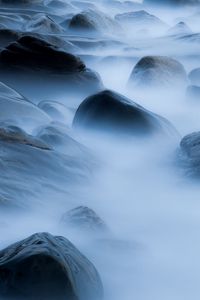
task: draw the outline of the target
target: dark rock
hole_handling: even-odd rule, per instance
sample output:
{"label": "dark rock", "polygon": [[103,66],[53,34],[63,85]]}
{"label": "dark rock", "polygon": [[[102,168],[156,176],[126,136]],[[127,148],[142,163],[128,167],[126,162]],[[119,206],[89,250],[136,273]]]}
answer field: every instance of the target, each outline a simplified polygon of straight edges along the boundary
{"label": "dark rock", "polygon": [[188,76],[192,84],[193,85],[200,86],[200,68],[195,68],[197,69],[194,69],[190,72]]}
{"label": "dark rock", "polygon": [[0,252],[0,295],[6,299],[57,299],[83,300],[88,299],[102,299],[103,291],[101,280],[95,268],[89,260],[80,253],[70,241],[63,237],[57,236],[53,236],[48,233],[38,233],[27,238],[8,247]]}
{"label": "dark rock", "polygon": [[100,233],[101,234],[106,234],[109,232],[108,228],[102,219],[96,214],[94,210],[85,206],[79,206],[67,212],[62,216],[61,223],[67,225],[71,227],[79,230],[83,232],[96,234]]}
{"label": "dark rock", "polygon": [[146,56],[141,59],[136,65],[133,70],[129,79],[129,88],[135,87],[148,88],[155,88],[159,89],[166,88],[182,88],[186,87],[187,83],[187,75],[185,70],[182,64],[176,60],[169,57],[161,56]]}
{"label": "dark rock", "polygon": [[53,70],[61,72],[83,72],[86,68],[83,62],[82,62],[75,56],[65,52],[58,48],[42,40],[36,38],[32,36],[24,36],[15,43],[11,44],[2,51],[1,50],[0,59],[1,63],[8,66],[12,66],[24,68],[43,69]]}
{"label": "dark rock", "polygon": [[58,94],[58,89],[60,94],[64,94],[72,92],[76,94],[81,92],[87,94],[99,90],[102,86],[102,84],[98,74],[86,68],[85,64],[77,57],[41,39],[31,36],[24,36],[16,42],[12,43],[0,52],[0,78],[6,83],[11,85],[22,93],[31,100],[42,98],[52,97]]}
{"label": "dark rock", "polygon": [[112,91],[107,90],[94,95],[87,98],[81,103],[74,117],[73,126],[78,129],[86,129],[91,131],[96,130],[101,131],[105,131],[105,133],[109,133],[113,132],[117,137],[123,136],[125,137],[130,135],[135,136],[142,134],[149,135],[155,133],[161,133],[167,132],[172,134],[174,130],[168,121],[161,117],[149,111],[132,101],[123,96]]}
{"label": "dark rock", "polygon": [[8,45],[10,43],[15,41],[19,38],[20,34],[14,30],[6,29],[0,29],[0,47],[4,47]]}

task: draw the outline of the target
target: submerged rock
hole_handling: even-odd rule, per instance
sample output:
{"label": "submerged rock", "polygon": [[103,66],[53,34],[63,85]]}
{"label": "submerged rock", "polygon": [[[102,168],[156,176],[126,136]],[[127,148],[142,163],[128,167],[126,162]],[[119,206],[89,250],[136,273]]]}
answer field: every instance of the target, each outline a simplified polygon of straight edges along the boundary
{"label": "submerged rock", "polygon": [[169,122],[165,119],[147,110],[141,106],[125,97],[110,90],[106,90],[104,91],[86,98],[80,105],[76,112],[73,123],[74,128],[81,129],[85,129],[89,131],[95,131],[93,130],[101,131],[105,133],[114,133],[115,137],[128,136],[149,135],[157,133],[167,133],[171,135],[175,131]]}
{"label": "submerged rock", "polygon": [[83,232],[97,234],[106,234],[109,232],[108,228],[102,219],[96,214],[94,210],[85,206],[79,206],[67,212],[62,216],[61,223],[64,225],[66,225]]}
{"label": "submerged rock", "polygon": [[136,65],[133,70],[130,76],[128,84],[130,88],[135,87],[148,89],[151,88],[161,89],[166,88],[176,89],[181,87],[182,88],[186,87],[188,81],[186,72],[182,64],[176,60],[169,57],[163,56],[146,56],[141,59]]}
{"label": "submerged rock", "polygon": [[48,233],[37,233],[27,238],[8,247],[0,252],[0,295],[6,299],[39,299],[46,300],[50,299],[67,300],[80,300],[91,299],[98,300],[103,298],[103,290],[101,280],[97,271],[91,262],[77,250],[75,246],[70,241],[63,237],[58,236],[54,236]]}
{"label": "submerged rock", "polygon": [[89,69],[87,69],[84,63],[77,57],[41,39],[31,36],[24,36],[17,41],[11,44],[1,51],[0,56],[0,79],[18,89],[22,93],[30,99],[34,99],[50,97],[59,93],[87,93],[99,90],[102,86],[101,80],[97,74]]}

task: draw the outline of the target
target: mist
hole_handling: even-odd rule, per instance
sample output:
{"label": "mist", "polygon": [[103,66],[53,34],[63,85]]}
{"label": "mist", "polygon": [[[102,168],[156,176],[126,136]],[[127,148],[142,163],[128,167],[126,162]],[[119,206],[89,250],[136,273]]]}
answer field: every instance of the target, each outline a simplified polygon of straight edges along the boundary
{"label": "mist", "polygon": [[[105,300],[166,300],[199,299],[200,240],[199,235],[200,229],[199,176],[191,176],[187,168],[190,161],[184,164],[180,162],[180,142],[184,136],[200,130],[200,95],[187,94],[188,86],[196,86],[189,75],[192,70],[200,67],[200,33],[199,6],[167,6],[146,4],[141,1],[64,1],[56,1],[50,6],[48,1],[24,7],[0,1],[0,48],[4,49],[24,36],[29,35],[43,39],[49,43],[60,43],[59,49],[79,57],[86,67],[71,79],[71,70],[65,75],[60,65],[48,69],[43,72],[35,61],[29,66],[30,56],[25,64],[16,62],[5,55],[0,54],[0,82],[16,91],[16,95],[4,93],[4,85],[0,86],[0,128],[6,131],[0,134],[0,162],[2,170],[0,176],[1,203],[0,220],[0,245],[2,249],[37,232],[48,232],[54,235],[66,237],[95,266],[102,280]],[[86,98],[103,90],[110,90],[143,107],[146,113],[156,118],[160,116],[169,123],[170,128],[149,136],[131,135],[121,132],[119,128],[101,127],[97,130],[93,130],[100,117],[93,120],[94,125],[76,128],[74,124],[75,117]],[[183,68],[183,80],[176,83],[179,73],[162,72],[152,80],[137,79],[138,73],[133,71],[142,58],[151,56],[169,57],[179,62]],[[80,226],[76,228],[62,221],[62,216],[67,212],[79,206],[90,207],[105,223],[109,232],[103,233],[86,231]],[[98,13],[97,24],[94,30],[73,27],[72,17],[88,9]],[[47,14],[61,29],[57,32],[45,32],[43,28],[26,25],[37,12]],[[11,30],[18,35],[18,39],[8,40],[3,38],[3,30]],[[125,14],[139,12],[140,14],[133,18]],[[180,28],[175,26],[181,22],[187,24]],[[89,108],[84,117],[91,117]],[[46,65],[51,65],[51,57]],[[198,161],[194,167],[198,168]]]}

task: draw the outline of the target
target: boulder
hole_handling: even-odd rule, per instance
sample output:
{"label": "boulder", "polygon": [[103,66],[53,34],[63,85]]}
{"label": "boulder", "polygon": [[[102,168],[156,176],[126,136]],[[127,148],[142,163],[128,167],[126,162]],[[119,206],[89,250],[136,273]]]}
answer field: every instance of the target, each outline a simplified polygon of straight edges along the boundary
{"label": "boulder", "polygon": [[33,36],[28,35],[22,37],[17,41],[12,43],[0,52],[0,78],[6,83],[11,85],[31,100],[36,101],[36,99],[57,96],[59,90],[59,94],[73,93],[78,94],[82,93],[87,95],[89,93],[97,91],[102,87],[102,84],[98,74],[86,68],[85,64],[77,57],[43,40]]}
{"label": "boulder", "polygon": [[174,130],[170,123],[163,118],[151,112],[129,99],[119,94],[109,90],[104,91],[86,98],[80,105],[76,112],[73,122],[73,127],[80,130],[85,129],[89,131],[102,131],[105,133],[114,133],[114,136],[119,137],[123,136],[126,137],[142,135],[148,135],[158,133],[164,133],[172,134]]}
{"label": "boulder", "polygon": [[83,232],[97,234],[106,234],[109,232],[108,228],[102,219],[96,214],[94,210],[85,206],[80,206],[66,212],[62,217],[61,222],[64,225],[66,225]]}
{"label": "boulder", "polygon": [[44,300],[53,299],[63,300],[70,299],[68,300],[102,299],[103,291],[101,280],[97,271],[91,262],[77,250],[75,246],[70,241],[63,237],[59,236],[54,236],[48,233],[37,233],[29,237],[8,247],[0,252],[0,294],[3,299],[40,299]]}
{"label": "boulder", "polygon": [[113,19],[107,15],[99,11],[90,9],[82,12],[73,16],[69,24],[69,29],[71,30],[81,32],[79,31],[86,32],[90,33],[89,32],[97,34],[97,33],[102,34],[112,34],[114,33],[119,34],[121,30],[121,29],[118,23]]}
{"label": "boulder", "polygon": [[182,139],[180,144],[180,148],[178,152],[178,161],[179,165],[187,176],[195,178],[199,178],[200,174],[200,132],[194,132],[192,133],[187,135]]}
{"label": "boulder", "polygon": [[134,67],[129,79],[128,86],[131,88],[135,88],[150,89],[148,88],[161,89],[165,88],[168,89],[177,89],[186,87],[188,81],[186,72],[182,64],[176,60],[169,57],[163,56],[146,56],[139,60],[139,61]]}

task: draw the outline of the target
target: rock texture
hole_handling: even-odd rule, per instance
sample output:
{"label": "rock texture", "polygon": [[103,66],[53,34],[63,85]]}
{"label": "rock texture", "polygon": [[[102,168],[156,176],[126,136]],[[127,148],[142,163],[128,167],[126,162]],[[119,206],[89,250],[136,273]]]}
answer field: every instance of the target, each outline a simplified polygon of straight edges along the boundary
{"label": "rock texture", "polygon": [[92,263],[77,250],[70,241],[63,237],[58,236],[54,236],[48,233],[37,233],[27,238],[8,247],[0,252],[0,295],[6,299],[41,299],[45,300],[52,299],[64,300],[69,299],[69,300],[102,299],[103,293],[102,284],[98,273]]}

